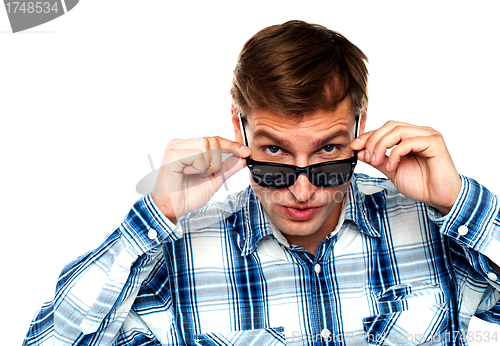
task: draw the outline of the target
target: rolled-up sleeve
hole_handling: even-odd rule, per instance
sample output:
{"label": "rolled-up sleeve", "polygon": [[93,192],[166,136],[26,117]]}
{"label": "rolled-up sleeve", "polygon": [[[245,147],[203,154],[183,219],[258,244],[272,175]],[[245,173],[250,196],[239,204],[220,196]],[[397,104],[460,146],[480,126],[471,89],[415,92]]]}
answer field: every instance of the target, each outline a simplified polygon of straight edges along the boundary
{"label": "rolled-up sleeve", "polygon": [[[163,243],[178,240],[182,235],[181,229],[164,217],[149,196],[143,197],[136,202],[119,226],[113,231],[99,247],[67,265],[63,270],[58,280],[55,295],[52,301],[44,304],[34,317],[23,345],[82,344],[110,344],[115,339],[129,312],[142,284],[162,255]],[[93,339],[92,343],[78,341]],[[87,338],[89,334],[94,334],[92,338]]]}

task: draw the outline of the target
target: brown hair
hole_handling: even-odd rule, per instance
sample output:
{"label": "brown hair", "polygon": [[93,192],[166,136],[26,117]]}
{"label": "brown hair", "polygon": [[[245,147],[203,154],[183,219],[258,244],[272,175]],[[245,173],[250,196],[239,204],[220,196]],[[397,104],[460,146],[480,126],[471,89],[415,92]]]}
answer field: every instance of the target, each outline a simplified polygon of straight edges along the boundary
{"label": "brown hair", "polygon": [[333,110],[349,95],[354,115],[365,108],[368,100],[367,85],[368,72],[365,62],[369,62],[364,53],[342,35],[319,25],[294,20],[280,25],[269,26],[260,31],[246,42],[239,56],[235,70],[230,93],[233,104],[243,116],[250,114],[253,109],[265,108],[285,116],[303,116],[321,109]]}

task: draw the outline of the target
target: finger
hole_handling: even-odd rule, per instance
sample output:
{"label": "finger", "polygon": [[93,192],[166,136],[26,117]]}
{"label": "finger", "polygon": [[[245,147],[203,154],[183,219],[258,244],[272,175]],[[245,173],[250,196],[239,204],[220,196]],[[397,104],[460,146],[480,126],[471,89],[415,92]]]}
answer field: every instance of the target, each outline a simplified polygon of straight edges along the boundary
{"label": "finger", "polygon": [[[205,142],[210,144],[207,145],[207,151],[210,163],[210,169],[200,175],[203,177],[211,175],[212,177],[216,177],[214,174],[218,172],[221,168],[223,163],[222,154],[224,149],[221,149],[221,142],[220,137],[213,137],[209,138],[205,138]],[[238,157],[240,156],[235,156]]]}
{"label": "finger", "polygon": [[218,162],[217,164],[218,170],[215,166],[211,168],[206,159],[206,152],[200,151],[201,150],[187,149],[179,150],[168,151],[167,153],[170,163],[162,164],[168,174],[177,174],[179,173],[187,175],[199,175],[202,177],[212,176],[212,170],[215,176],[221,170],[224,163],[226,164],[225,171],[240,159],[246,164],[246,160],[235,155],[230,156],[226,160],[222,162],[222,149],[212,149],[210,150],[212,157],[212,163]]}
{"label": "finger", "polygon": [[[241,157],[249,157],[252,151],[247,147],[240,144],[240,143],[228,140],[221,137],[204,137],[195,139],[181,140],[176,139],[170,142],[165,149],[162,165],[166,165],[176,161],[179,161],[186,165],[192,166],[195,162],[196,171],[188,170],[189,174],[196,174],[204,173],[197,171],[203,167],[209,168],[211,163],[214,170],[214,173],[219,170],[222,162],[222,153],[229,153]],[[202,166],[198,156],[192,163],[188,158],[195,159],[192,155],[197,155],[203,153],[206,164]]]}
{"label": "finger", "polygon": [[[365,152],[365,162],[371,162],[372,160],[377,158],[377,155],[374,156],[375,152],[374,151],[378,144],[378,150],[379,150],[376,154],[380,155],[381,147],[380,141],[388,136],[396,127],[401,126],[408,126],[408,124],[393,121],[389,121],[380,128],[374,131],[372,131],[370,135],[366,137],[364,146]],[[385,150],[386,150],[396,144],[399,140],[391,146],[386,145]],[[379,165],[375,162],[373,162],[374,165]],[[394,142],[393,136],[391,141]]]}
{"label": "finger", "polygon": [[416,127],[413,125],[401,122],[387,121],[383,126],[376,130],[366,132],[360,135],[353,143],[355,150],[361,150],[365,148],[368,142],[375,141],[375,142],[393,129],[398,126],[407,126]]}
{"label": "finger", "polygon": [[426,127],[421,127],[399,122],[388,122],[381,128],[368,134],[359,140],[357,151],[358,149],[359,151],[364,141],[363,151],[363,155],[359,155],[360,159],[375,166],[380,165],[384,160],[385,154],[387,150],[399,144],[403,140],[409,138],[421,136],[422,137],[434,135],[436,133],[433,129]]}
{"label": "finger", "polygon": [[217,137],[218,140],[223,153],[229,153],[233,152],[233,154],[238,153],[240,157],[245,158],[249,157],[251,154],[251,149],[241,143],[234,141],[229,140],[222,137]]}
{"label": "finger", "polygon": [[392,150],[390,154],[389,159],[386,164],[386,169],[389,171],[395,171],[397,168],[402,158],[407,155],[412,154],[420,156],[426,159],[430,159],[434,158],[438,156],[437,147],[434,142],[440,137],[434,134],[434,136],[430,136],[410,138],[404,140],[397,146]]}
{"label": "finger", "polygon": [[410,125],[402,122],[391,121],[389,121],[379,128],[375,130],[365,132],[359,136],[358,137],[361,143],[359,144],[365,144],[368,139],[373,137],[377,138],[388,132],[398,125]]}
{"label": "finger", "polygon": [[203,174],[213,175],[220,170],[223,162],[222,159],[222,150],[220,149],[211,149],[207,152],[210,154],[211,160],[209,169]]}
{"label": "finger", "polygon": [[214,137],[209,138],[203,137],[205,143],[206,155],[209,167],[206,171],[201,174],[201,176],[206,176],[210,175],[215,178],[214,173],[220,170],[222,162],[222,156],[218,140]]}
{"label": "finger", "polygon": [[205,145],[205,151],[203,152],[205,159],[207,163],[210,168],[210,172],[213,176],[213,171],[211,155],[210,150],[210,143],[207,137],[202,137]]}
{"label": "finger", "polygon": [[402,142],[412,138],[418,138],[425,143],[428,138],[434,134],[434,133],[424,128],[411,126],[401,125],[397,125],[376,143],[371,151],[371,155],[370,160],[374,165],[378,165],[382,163],[385,155],[388,149],[395,147],[397,148]]}
{"label": "finger", "polygon": [[365,132],[357,137],[352,143],[351,145],[352,149],[360,151],[365,148],[366,141],[373,133],[375,131],[367,131],[369,132]]}
{"label": "finger", "polygon": [[383,127],[373,131],[366,132],[361,135],[353,142],[351,146],[353,149],[358,151],[358,158],[363,161],[370,164],[373,157],[373,151],[377,143],[392,129],[391,125],[386,123]]}
{"label": "finger", "polygon": [[200,149],[177,149],[175,150],[170,150],[166,151],[162,164],[163,167],[166,167],[166,172],[171,173],[196,174],[204,173],[209,167],[209,163],[206,156],[204,151]]}
{"label": "finger", "polygon": [[251,150],[246,146],[238,142],[232,141],[225,138],[218,136],[213,137],[206,137],[191,139],[175,139],[170,142],[166,147],[165,152],[168,150],[183,149],[194,149],[198,148],[201,149],[206,148],[206,143],[204,139],[205,138],[209,140],[211,146],[217,142],[217,147],[221,149],[223,153],[231,153],[242,157],[246,157],[250,156]]}
{"label": "finger", "polygon": [[364,158],[364,153],[362,152],[358,152],[358,159],[365,162],[381,172],[391,180],[392,180],[394,174],[394,170],[388,170],[387,168],[387,164],[389,160],[389,156],[384,156],[384,157],[381,163],[377,165],[375,165],[371,162],[367,162],[362,159],[363,156]]}
{"label": "finger", "polygon": [[[211,159],[211,169],[201,174],[202,177],[211,175],[215,178],[214,174],[220,170],[223,163],[222,158],[222,153],[232,153],[236,157],[242,157],[244,158],[250,156],[251,152],[250,148],[241,145],[241,143],[236,142],[228,140],[219,136],[208,138],[211,145],[210,155]],[[227,162],[233,165],[236,160],[232,160]],[[212,149],[216,147],[221,149],[216,150]]]}

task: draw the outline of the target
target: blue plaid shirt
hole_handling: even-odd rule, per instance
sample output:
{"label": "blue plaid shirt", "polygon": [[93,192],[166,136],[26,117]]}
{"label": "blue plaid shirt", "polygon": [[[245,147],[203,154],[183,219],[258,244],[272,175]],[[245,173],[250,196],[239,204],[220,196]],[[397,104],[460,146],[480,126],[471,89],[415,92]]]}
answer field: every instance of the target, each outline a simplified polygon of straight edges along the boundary
{"label": "blue plaid shirt", "polygon": [[[355,175],[346,196],[337,230],[321,242],[315,256],[300,247],[288,244],[282,234],[270,223],[251,188],[230,196],[223,202],[212,203],[183,217],[174,225],[162,215],[148,196],[139,199],[122,222],[100,247],[69,264],[60,274],[54,299],[42,306],[32,323],[23,345],[326,345],[409,344],[466,345],[468,323],[473,315],[495,323],[500,322],[500,282],[488,259],[500,264],[499,199],[473,180],[462,176],[462,191],[451,212],[446,216],[424,204],[410,200],[401,195],[388,180]],[[496,335],[483,335],[483,340],[497,341]]]}

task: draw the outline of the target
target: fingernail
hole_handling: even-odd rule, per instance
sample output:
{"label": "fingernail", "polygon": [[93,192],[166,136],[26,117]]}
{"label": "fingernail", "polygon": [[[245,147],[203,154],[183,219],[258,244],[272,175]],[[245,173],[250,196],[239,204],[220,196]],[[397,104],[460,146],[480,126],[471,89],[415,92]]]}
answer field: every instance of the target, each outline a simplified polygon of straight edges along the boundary
{"label": "fingernail", "polygon": [[371,160],[372,162],[376,160],[375,154],[373,154],[371,158]]}
{"label": "fingernail", "polygon": [[358,139],[356,139],[352,142],[352,146],[353,145],[357,147],[360,145],[361,141]]}

